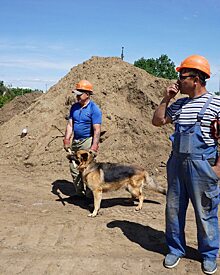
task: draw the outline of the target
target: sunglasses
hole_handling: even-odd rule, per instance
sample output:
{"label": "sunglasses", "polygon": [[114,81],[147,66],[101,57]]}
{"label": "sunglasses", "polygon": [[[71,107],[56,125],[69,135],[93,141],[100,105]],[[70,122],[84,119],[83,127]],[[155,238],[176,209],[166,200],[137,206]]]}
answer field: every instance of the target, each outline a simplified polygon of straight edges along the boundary
{"label": "sunglasses", "polygon": [[178,76],[179,80],[183,80],[189,77],[196,77],[196,75],[186,75],[188,76],[179,75],[179,78]]}

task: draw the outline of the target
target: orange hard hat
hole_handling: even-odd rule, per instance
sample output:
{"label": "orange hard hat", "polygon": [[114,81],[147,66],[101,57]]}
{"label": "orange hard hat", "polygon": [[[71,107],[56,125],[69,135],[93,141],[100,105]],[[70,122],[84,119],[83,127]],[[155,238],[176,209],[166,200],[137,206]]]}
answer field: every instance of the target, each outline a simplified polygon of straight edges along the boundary
{"label": "orange hard hat", "polygon": [[176,68],[176,71],[179,72],[184,68],[190,68],[199,70],[203,72],[207,75],[207,78],[210,78],[210,74],[211,74],[210,70],[210,66],[207,60],[207,59],[202,56],[198,55],[191,55],[181,62],[180,66]]}
{"label": "orange hard hat", "polygon": [[76,85],[76,90],[83,90],[88,91],[92,93],[93,91],[93,87],[91,83],[89,81],[85,80],[83,80],[79,81]]}

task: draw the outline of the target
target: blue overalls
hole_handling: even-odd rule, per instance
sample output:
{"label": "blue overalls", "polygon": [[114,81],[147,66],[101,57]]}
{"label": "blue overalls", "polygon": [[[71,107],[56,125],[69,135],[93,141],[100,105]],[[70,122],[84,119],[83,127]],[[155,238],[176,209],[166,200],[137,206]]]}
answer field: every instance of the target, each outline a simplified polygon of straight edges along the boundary
{"label": "blue overalls", "polygon": [[171,253],[181,257],[185,255],[186,246],[185,235],[184,231],[187,207],[190,199],[194,208],[196,220],[197,228],[198,249],[203,259],[209,258],[213,259],[218,256],[219,242],[218,215],[219,191],[218,182],[218,178],[214,171],[209,163],[209,159],[217,159],[217,146],[207,146],[203,140],[200,126],[202,118],[206,109],[214,96],[210,96],[204,105],[197,117],[197,122],[193,125],[184,125],[176,124],[174,133],[170,138],[172,142],[172,152],[167,164],[167,172],[168,186],[166,210],[166,240]]}

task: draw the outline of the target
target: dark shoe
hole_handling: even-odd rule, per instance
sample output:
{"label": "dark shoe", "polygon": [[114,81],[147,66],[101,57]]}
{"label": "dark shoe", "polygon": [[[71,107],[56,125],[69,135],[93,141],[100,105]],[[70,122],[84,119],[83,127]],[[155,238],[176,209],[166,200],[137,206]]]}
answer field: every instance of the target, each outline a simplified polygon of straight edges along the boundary
{"label": "dark shoe", "polygon": [[164,266],[167,268],[173,268],[178,265],[179,261],[180,261],[180,257],[176,255],[169,253],[171,254],[167,254],[164,260]]}
{"label": "dark shoe", "polygon": [[205,259],[204,261],[203,259],[202,268],[203,272],[206,274],[214,274],[217,270],[217,264],[216,259]]}

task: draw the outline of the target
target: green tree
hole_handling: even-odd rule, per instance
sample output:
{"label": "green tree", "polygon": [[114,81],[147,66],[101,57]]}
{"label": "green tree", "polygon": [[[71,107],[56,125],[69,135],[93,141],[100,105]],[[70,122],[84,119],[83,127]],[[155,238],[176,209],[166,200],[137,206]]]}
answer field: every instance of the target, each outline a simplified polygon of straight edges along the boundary
{"label": "green tree", "polygon": [[143,57],[138,60],[134,62],[134,66],[138,67],[157,77],[160,77],[168,79],[177,79],[178,75],[176,71],[175,70],[175,65],[174,63],[167,55],[163,54],[159,58],[153,59],[155,58],[146,59]]}
{"label": "green tree", "polygon": [[33,90],[26,88],[18,88],[20,87],[15,88],[11,87],[7,87],[5,86],[3,81],[0,81],[0,108],[5,104],[10,101],[17,96],[19,96],[23,95],[27,93],[36,92],[43,92],[39,90]]}
{"label": "green tree", "polygon": [[17,96],[24,95],[24,94],[33,92],[33,90],[26,88],[22,88],[16,87],[18,88],[12,88],[10,89],[11,93],[14,97]]}
{"label": "green tree", "polygon": [[1,96],[7,92],[7,87],[5,86],[3,81],[0,81],[0,94]]}
{"label": "green tree", "polygon": [[0,108],[4,106],[4,104],[5,104],[11,100],[11,97],[6,95],[4,96],[0,96]]}

